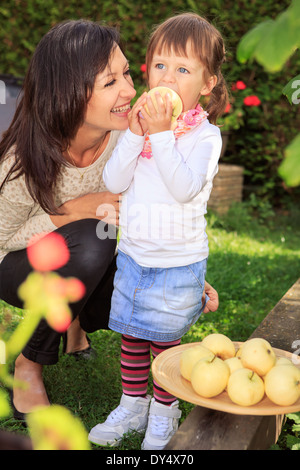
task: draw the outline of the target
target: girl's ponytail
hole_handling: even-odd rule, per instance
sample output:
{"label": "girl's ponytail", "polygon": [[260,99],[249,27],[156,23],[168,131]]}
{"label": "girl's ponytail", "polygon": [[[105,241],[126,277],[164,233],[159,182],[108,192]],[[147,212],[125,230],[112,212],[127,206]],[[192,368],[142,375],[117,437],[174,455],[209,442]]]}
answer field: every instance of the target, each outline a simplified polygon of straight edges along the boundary
{"label": "girl's ponytail", "polygon": [[217,75],[217,82],[215,86],[211,92],[209,101],[206,107],[206,110],[209,114],[209,120],[212,124],[216,124],[219,117],[223,114],[226,107],[228,103],[228,91],[226,82],[220,70]]}

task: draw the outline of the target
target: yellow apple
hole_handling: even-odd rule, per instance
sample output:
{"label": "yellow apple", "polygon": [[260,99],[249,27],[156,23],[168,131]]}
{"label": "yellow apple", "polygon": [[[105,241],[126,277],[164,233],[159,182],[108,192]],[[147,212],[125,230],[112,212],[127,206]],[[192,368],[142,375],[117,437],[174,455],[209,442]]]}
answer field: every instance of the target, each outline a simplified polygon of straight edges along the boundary
{"label": "yellow apple", "polygon": [[289,358],[285,357],[278,357],[276,361],[275,366],[284,365],[293,365],[292,361]]}
{"label": "yellow apple", "polygon": [[274,351],[272,347],[269,342],[262,338],[253,338],[244,343],[241,353],[241,360],[244,367],[255,371],[258,375],[262,376],[266,375],[269,370],[275,365],[276,361],[276,356]]}
{"label": "yellow apple", "polygon": [[270,370],[267,374],[265,378],[265,388],[266,394],[271,401],[276,404],[282,406],[289,406],[294,404],[300,397],[300,369],[294,365],[289,366],[285,365],[278,365]]}
{"label": "yellow apple", "polygon": [[205,337],[202,342],[202,345],[209,349],[216,355],[220,358],[224,360],[235,356],[236,353],[234,343],[226,335],[217,333],[213,333]]}
{"label": "yellow apple", "polygon": [[245,343],[242,343],[237,350],[235,356],[239,358],[241,358],[242,349]]}
{"label": "yellow apple", "polygon": [[191,373],[194,366],[196,362],[204,357],[208,357],[212,359],[214,356],[213,352],[201,345],[195,345],[183,351],[180,357],[180,371],[182,376],[186,379],[190,381],[191,379]]}
{"label": "yellow apple", "polygon": [[[155,94],[158,91],[163,98],[167,93],[171,96],[170,97],[173,105],[172,122],[176,121],[183,109],[183,107],[181,99],[177,93],[173,90],[167,87],[164,87],[160,86],[158,87],[152,88],[148,93],[149,97],[150,96],[155,107],[157,110],[157,106]],[[145,107],[148,112],[148,109],[146,105]]]}
{"label": "yellow apple", "polygon": [[235,356],[236,357],[229,358],[224,361],[229,367],[230,371],[230,373],[232,373],[236,370],[243,368],[243,365],[240,358]]}
{"label": "yellow apple", "polygon": [[228,365],[224,361],[215,355],[213,358],[203,358],[198,361],[194,366],[192,370],[191,377],[191,383],[193,388],[196,393],[203,397],[207,398],[211,398],[216,396],[223,392],[226,388],[230,372]]}
{"label": "yellow apple", "polygon": [[228,381],[227,390],[228,395],[231,400],[235,403],[241,406],[251,406],[261,401],[264,396],[265,391],[264,388],[264,383],[260,376],[252,370],[247,368],[243,368],[235,371],[231,374]]}

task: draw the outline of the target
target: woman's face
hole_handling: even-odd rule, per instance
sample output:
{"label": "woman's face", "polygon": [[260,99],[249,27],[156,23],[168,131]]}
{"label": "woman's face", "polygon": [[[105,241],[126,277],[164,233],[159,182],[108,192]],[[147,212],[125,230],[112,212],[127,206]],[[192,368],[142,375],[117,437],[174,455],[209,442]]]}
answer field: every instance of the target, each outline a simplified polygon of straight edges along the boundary
{"label": "woman's face", "polygon": [[118,46],[112,52],[109,64],[104,71],[98,74],[96,78],[92,95],[88,103],[84,124],[85,127],[93,128],[96,130],[125,130],[128,126],[128,114],[130,110],[130,102],[135,97],[136,93],[130,73],[128,61]]}

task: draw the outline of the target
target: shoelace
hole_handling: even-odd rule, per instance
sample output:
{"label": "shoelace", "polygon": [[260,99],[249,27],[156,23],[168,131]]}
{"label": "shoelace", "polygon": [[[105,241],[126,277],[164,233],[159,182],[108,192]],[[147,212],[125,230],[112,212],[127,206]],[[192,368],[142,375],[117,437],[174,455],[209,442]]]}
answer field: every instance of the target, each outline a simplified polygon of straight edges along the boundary
{"label": "shoelace", "polygon": [[107,421],[113,423],[111,424],[116,424],[127,418],[131,413],[131,411],[127,409],[120,405],[117,408],[111,412],[107,419]]}
{"label": "shoelace", "polygon": [[154,415],[150,417],[150,421],[151,431],[154,435],[163,436],[165,435],[169,427],[169,418],[164,416],[160,416]]}

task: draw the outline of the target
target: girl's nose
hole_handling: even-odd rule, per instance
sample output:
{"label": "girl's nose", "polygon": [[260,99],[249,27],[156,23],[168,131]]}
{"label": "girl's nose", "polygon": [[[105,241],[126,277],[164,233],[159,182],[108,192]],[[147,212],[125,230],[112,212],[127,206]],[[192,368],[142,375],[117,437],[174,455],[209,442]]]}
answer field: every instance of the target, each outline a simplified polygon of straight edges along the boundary
{"label": "girl's nose", "polygon": [[175,77],[174,73],[170,70],[169,70],[167,71],[166,71],[163,77],[163,81],[166,83],[175,83]]}

